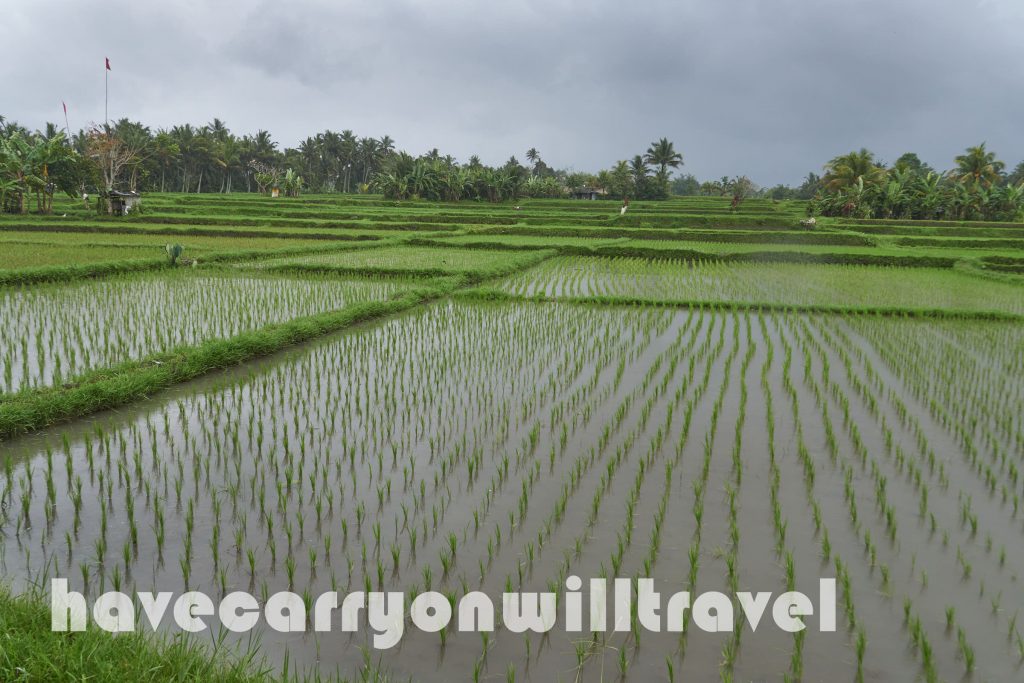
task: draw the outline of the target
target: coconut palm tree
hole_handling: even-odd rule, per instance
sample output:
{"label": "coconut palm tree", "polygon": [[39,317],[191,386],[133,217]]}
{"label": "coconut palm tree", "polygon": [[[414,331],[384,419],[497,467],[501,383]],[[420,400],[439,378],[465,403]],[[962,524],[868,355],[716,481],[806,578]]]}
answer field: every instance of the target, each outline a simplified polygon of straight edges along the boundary
{"label": "coconut palm tree", "polygon": [[373,138],[368,137],[360,139],[358,146],[358,159],[362,169],[362,184],[367,184],[372,173],[375,169],[379,155],[379,141]]}
{"label": "coconut palm tree", "polygon": [[[836,157],[826,164],[825,169],[826,173],[823,181],[826,188],[832,191],[851,189],[858,185],[858,179],[864,187],[880,184],[885,178],[885,172],[883,168],[876,164],[873,153],[863,148],[860,150]],[[863,190],[858,189],[858,193]]]}
{"label": "coconut palm tree", "polygon": [[153,158],[159,169],[161,174],[160,185],[160,192],[164,192],[165,188],[166,172],[173,167],[180,157],[180,149],[177,143],[168,131],[162,129],[157,131],[153,141]]}
{"label": "coconut palm tree", "polygon": [[964,154],[958,155],[955,159],[957,167],[953,172],[961,181],[979,183],[988,188],[1000,180],[1005,166],[1004,162],[997,160],[995,154],[986,150],[986,143],[982,142],[979,146],[967,148]]}
{"label": "coconut palm tree", "polygon": [[537,149],[532,146],[526,153],[526,157],[532,166],[532,170],[535,174],[538,169],[541,159],[540,155]]}
{"label": "coconut palm tree", "polygon": [[644,156],[645,163],[658,167],[662,177],[668,178],[668,168],[677,168],[683,165],[683,155],[675,151],[673,143],[664,137],[659,140],[651,143]]}
{"label": "coconut palm tree", "polygon": [[219,144],[219,157],[224,171],[224,175],[222,179],[221,193],[232,193],[232,179],[235,173],[240,172],[244,169],[241,155],[242,149],[238,139],[229,133]]}

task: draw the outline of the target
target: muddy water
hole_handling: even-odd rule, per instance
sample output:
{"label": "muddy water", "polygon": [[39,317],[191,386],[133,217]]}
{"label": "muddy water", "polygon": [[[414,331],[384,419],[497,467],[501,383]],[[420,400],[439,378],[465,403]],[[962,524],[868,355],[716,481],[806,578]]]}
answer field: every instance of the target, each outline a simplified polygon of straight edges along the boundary
{"label": "muddy water", "polygon": [[[233,590],[319,592],[372,589],[466,591],[547,590],[570,576],[653,576],[664,599],[677,590],[730,590],[727,558],[735,558],[739,590],[785,591],[787,555],[795,569],[795,588],[816,597],[818,577],[835,577],[835,556],[847,568],[856,615],[851,625],[840,604],[837,633],[818,633],[815,616],[802,643],[764,619],[755,633],[742,627],[732,670],[722,666],[732,634],[679,633],[565,633],[524,636],[500,630],[486,640],[473,633],[427,634],[408,629],[398,648],[369,654],[398,676],[427,681],[498,679],[514,669],[517,680],[612,680],[666,680],[669,661],[678,680],[779,680],[797,670],[807,682],[857,679],[856,632],[866,634],[865,680],[913,680],[922,673],[921,658],[902,619],[905,598],[927,634],[943,681],[963,675],[956,628],[975,649],[978,680],[1014,680],[1019,660],[1006,636],[1019,599],[1021,521],[985,493],[944,427],[937,425],[862,337],[839,338],[835,319],[679,310],[610,309],[559,305],[443,304],[352,330],[245,367],[175,388],[133,407],[2,445],[11,473],[2,477],[2,571],[16,585],[47,575],[67,576],[75,590],[161,590],[195,589],[217,596]],[[353,673],[362,665],[369,628],[358,633],[284,634],[261,628],[262,652],[275,667],[287,658],[301,670]],[[902,401],[948,467],[948,486],[931,483],[930,506],[938,531],[919,516],[920,489],[894,453],[917,462],[917,434],[888,393]],[[977,536],[959,522],[964,495],[984,521]],[[892,540],[876,491],[880,476],[898,526]],[[846,373],[842,354],[850,355],[852,377],[876,373],[862,393]],[[845,488],[848,471],[859,517],[853,523]],[[946,633],[945,606],[955,606],[957,627]],[[693,511],[699,481],[704,508],[699,527]],[[783,541],[770,496],[775,475]],[[699,557],[695,588],[689,585],[691,550]],[[808,485],[802,447],[814,463],[815,479]],[[958,550],[973,569],[966,579],[957,561]],[[822,538],[827,532],[833,557],[823,557]],[[861,458],[850,424],[869,453]],[[875,562],[865,550],[866,533],[873,540]],[[139,542],[132,546],[130,517],[135,521]],[[848,424],[839,397],[847,396]]]}

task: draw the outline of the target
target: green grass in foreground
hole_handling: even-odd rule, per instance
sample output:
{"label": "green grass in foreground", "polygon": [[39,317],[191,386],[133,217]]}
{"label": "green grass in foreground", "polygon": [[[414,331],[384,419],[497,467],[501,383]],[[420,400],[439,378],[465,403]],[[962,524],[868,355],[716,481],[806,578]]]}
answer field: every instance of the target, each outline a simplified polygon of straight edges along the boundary
{"label": "green grass in foreground", "polygon": [[273,680],[268,672],[258,669],[250,658],[230,659],[208,652],[196,641],[179,638],[163,642],[135,633],[114,636],[96,628],[76,633],[56,633],[51,631],[49,606],[45,600],[31,595],[12,596],[6,588],[0,588],[0,680],[8,683],[44,681],[87,681],[99,683],[107,681],[132,681],[261,682]]}
{"label": "green grass in foreground", "polygon": [[390,679],[369,663],[365,663],[355,679],[324,678],[315,674],[281,674],[261,663],[257,648],[251,647],[247,653],[229,655],[225,648],[205,646],[202,640],[182,637],[163,638],[137,633],[113,635],[94,627],[82,632],[59,633],[51,631],[49,604],[44,597],[33,594],[14,595],[6,588],[0,585],[0,681],[7,683],[28,683],[56,681],[73,681],[95,683],[125,683],[139,681],[154,683],[272,683],[288,681],[332,681],[355,683],[388,683]]}

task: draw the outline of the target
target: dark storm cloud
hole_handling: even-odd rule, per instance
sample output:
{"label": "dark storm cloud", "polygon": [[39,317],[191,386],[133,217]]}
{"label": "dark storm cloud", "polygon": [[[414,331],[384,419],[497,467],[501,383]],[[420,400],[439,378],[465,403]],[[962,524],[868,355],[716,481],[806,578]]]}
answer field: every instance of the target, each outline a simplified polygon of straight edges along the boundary
{"label": "dark storm cloud", "polygon": [[359,135],[390,135],[415,154],[435,147],[464,159],[474,152],[494,164],[536,145],[550,164],[592,171],[642,151],[655,137],[668,136],[686,154],[686,170],[704,178],[745,173],[761,184],[793,183],[834,155],[865,145],[890,162],[906,150],[943,169],[963,147],[985,140],[1011,165],[1024,156],[1024,39],[1024,3],[1016,0],[742,0],[480,2],[473,0],[342,2],[329,1],[157,3],[68,1],[19,3],[5,11],[0,36],[6,58],[0,65],[0,112],[33,128],[61,118],[60,100],[67,100],[74,128],[103,118],[103,56],[111,56],[111,117],[129,116],[156,127],[222,118],[239,134],[266,127],[286,146],[320,130],[351,128]]}

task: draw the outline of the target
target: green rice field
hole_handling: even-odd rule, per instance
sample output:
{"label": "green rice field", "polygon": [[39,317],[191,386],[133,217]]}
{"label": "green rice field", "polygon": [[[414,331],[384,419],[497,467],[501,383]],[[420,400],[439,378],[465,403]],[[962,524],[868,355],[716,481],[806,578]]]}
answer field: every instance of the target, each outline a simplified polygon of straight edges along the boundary
{"label": "green rice field", "polygon": [[[175,641],[251,655],[245,666],[281,680],[480,681],[883,681],[1019,681],[1024,660],[1020,591],[1024,559],[1024,225],[830,219],[804,229],[802,202],[750,199],[734,211],[726,198],[700,197],[633,203],[624,217],[614,201],[526,200],[515,204],[395,202],[373,194],[290,197],[155,194],[144,196],[142,213],[120,219],[94,217],[80,202],[58,199],[53,216],[0,216],[0,599],[58,576],[91,599],[106,591],[250,592],[263,607],[273,592],[293,591],[307,609],[322,592],[438,591],[453,603],[477,590],[499,600],[512,591],[563,592],[569,578],[652,577],[659,592],[817,591],[819,578],[836,579],[836,630],[821,632],[816,612],[794,633],[741,619],[721,634],[698,630],[690,610],[664,610],[656,632],[628,609],[615,630],[460,632],[455,622],[433,634],[407,626],[399,646],[377,651],[364,613],[355,632],[281,633],[263,624],[244,636],[220,627]],[[164,245],[182,244],[181,261],[169,264]]]}

